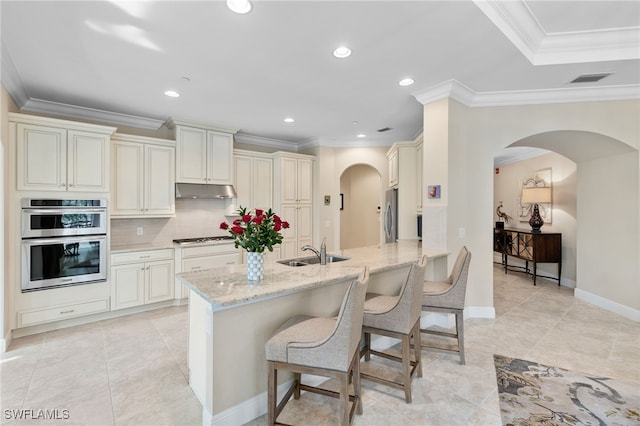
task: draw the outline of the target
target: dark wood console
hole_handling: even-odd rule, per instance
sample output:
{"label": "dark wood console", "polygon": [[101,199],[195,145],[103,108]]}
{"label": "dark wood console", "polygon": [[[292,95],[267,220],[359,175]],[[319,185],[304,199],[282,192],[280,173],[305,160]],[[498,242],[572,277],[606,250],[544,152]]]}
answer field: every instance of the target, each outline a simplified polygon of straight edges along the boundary
{"label": "dark wood console", "polygon": [[[537,263],[558,263],[558,285],[560,285],[561,270],[562,262],[561,233],[534,233],[530,231],[511,229],[494,228],[494,251],[498,252],[502,254],[502,262],[506,274],[509,267],[508,262],[508,256],[516,257],[525,261],[525,272],[530,274],[529,265],[530,260],[533,264],[533,282],[536,286],[537,268]],[[545,277],[548,278],[557,279],[552,277]]]}

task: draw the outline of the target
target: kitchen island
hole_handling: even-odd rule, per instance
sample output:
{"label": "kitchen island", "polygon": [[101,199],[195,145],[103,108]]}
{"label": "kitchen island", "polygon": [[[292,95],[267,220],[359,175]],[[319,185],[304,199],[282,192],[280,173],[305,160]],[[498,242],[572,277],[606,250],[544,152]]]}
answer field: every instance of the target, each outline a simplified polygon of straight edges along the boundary
{"label": "kitchen island", "polygon": [[[344,261],[322,265],[309,265],[294,267],[273,262],[265,263],[264,279],[256,284],[246,280],[246,265],[232,265],[176,275],[189,289],[189,381],[191,387],[203,406],[203,424],[243,424],[266,412],[267,363],[265,359],[264,344],[287,319],[298,314],[333,316],[337,314],[349,282],[359,276],[365,265],[369,266],[371,275],[368,291],[390,294],[398,291],[411,263],[419,260],[423,253],[421,246],[415,241],[402,241],[397,243],[331,252],[350,258]],[[429,257],[425,279],[443,279],[447,272],[447,252],[425,252]]]}

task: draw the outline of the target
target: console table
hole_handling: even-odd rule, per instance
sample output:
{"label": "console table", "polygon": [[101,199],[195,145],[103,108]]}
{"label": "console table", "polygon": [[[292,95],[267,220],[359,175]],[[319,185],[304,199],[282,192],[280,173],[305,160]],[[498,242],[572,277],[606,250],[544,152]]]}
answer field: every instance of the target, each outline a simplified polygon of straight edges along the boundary
{"label": "console table", "polygon": [[[561,239],[562,233],[545,233],[547,232],[534,233],[530,231],[513,229],[494,228],[494,251],[498,252],[502,254],[502,261],[506,274],[508,269],[508,256],[512,256],[520,259],[525,260],[525,272],[530,274],[529,265],[530,260],[533,264],[533,282],[536,286],[537,268],[537,263],[558,263],[558,285],[560,285],[562,258]],[[552,277],[545,277],[548,278],[557,279]]]}

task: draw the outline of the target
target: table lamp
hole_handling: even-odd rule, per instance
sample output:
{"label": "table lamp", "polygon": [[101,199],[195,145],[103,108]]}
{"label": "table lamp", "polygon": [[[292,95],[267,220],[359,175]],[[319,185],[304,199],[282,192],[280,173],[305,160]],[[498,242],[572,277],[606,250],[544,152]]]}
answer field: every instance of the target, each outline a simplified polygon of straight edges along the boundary
{"label": "table lamp", "polygon": [[521,204],[533,204],[533,211],[529,222],[533,233],[539,233],[541,232],[540,228],[543,226],[544,222],[539,212],[539,203],[550,203],[552,199],[551,196],[551,187],[525,187],[522,191]]}

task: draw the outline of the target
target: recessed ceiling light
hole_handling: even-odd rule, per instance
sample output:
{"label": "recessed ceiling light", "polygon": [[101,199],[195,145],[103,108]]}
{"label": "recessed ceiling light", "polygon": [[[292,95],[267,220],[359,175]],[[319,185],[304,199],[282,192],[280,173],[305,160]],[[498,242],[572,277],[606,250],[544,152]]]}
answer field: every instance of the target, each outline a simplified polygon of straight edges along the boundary
{"label": "recessed ceiling light", "polygon": [[180,96],[181,95],[177,92],[172,90],[168,90],[164,92],[165,95],[169,97],[173,97],[176,98]]}
{"label": "recessed ceiling light", "polygon": [[408,86],[413,84],[414,82],[414,80],[410,78],[405,78],[401,80],[400,80],[398,84],[401,86]]}
{"label": "recessed ceiling light", "polygon": [[358,134],[357,137],[359,138],[363,138],[367,136],[364,134]]}
{"label": "recessed ceiling light", "polygon": [[350,56],[352,52],[348,47],[344,46],[340,46],[333,51],[333,55],[338,58],[346,58]]}
{"label": "recessed ceiling light", "polygon": [[288,123],[292,123],[296,120],[292,119],[294,118],[288,117],[284,119],[284,122]]}
{"label": "recessed ceiling light", "polygon": [[248,13],[251,9],[252,7],[251,3],[247,0],[227,0],[227,7],[234,12],[240,14],[244,14]]}

